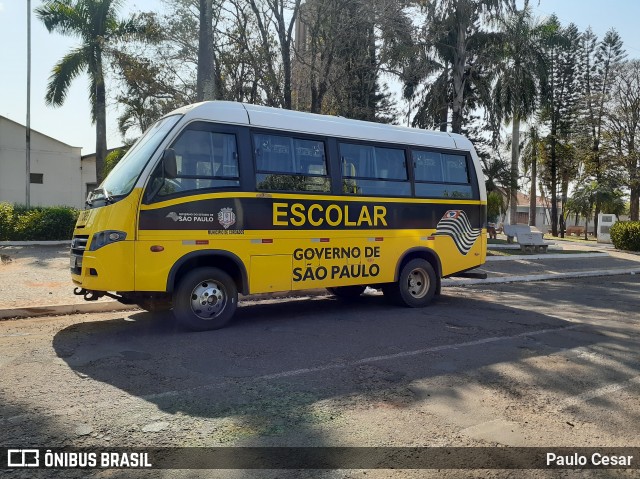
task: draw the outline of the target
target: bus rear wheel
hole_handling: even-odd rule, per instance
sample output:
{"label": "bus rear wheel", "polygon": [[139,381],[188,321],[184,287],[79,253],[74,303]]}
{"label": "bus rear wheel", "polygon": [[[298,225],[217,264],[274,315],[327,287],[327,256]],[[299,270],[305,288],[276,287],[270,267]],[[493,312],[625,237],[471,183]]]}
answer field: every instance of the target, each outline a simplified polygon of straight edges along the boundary
{"label": "bus rear wheel", "polygon": [[435,295],[437,284],[437,280],[435,272],[431,264],[424,259],[416,258],[408,262],[401,270],[397,283],[388,284],[383,287],[383,294],[395,303],[410,307],[423,307],[429,304]]}
{"label": "bus rear wheel", "polygon": [[225,272],[217,268],[207,267],[193,270],[186,274],[180,281],[173,295],[174,314],[177,320],[183,325],[192,330],[200,331],[218,329],[224,327],[232,318],[237,307],[238,294],[236,285],[232,278]]}
{"label": "bus rear wheel", "polygon": [[365,290],[367,286],[353,285],[355,286],[331,287],[326,289],[335,296],[341,299],[354,299],[360,296]]}

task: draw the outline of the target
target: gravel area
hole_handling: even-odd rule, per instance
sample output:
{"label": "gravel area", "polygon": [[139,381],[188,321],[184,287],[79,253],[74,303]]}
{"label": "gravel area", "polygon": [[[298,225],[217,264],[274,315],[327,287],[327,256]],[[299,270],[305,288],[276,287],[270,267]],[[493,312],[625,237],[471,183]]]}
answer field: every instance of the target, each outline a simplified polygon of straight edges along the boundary
{"label": "gravel area", "polygon": [[73,294],[73,284],[71,280],[69,269],[69,246],[0,246],[0,309],[65,304],[76,304],[85,302],[83,298]]}

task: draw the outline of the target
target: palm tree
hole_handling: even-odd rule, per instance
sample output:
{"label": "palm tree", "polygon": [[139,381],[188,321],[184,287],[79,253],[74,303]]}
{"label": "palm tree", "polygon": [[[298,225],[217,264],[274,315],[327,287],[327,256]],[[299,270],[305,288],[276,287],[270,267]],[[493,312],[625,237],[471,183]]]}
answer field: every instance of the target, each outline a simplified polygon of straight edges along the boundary
{"label": "palm tree", "polygon": [[148,26],[144,26],[136,15],[125,20],[117,19],[118,10],[123,6],[123,0],[45,0],[42,5],[35,10],[36,15],[44,24],[48,31],[79,38],[80,45],[70,51],[55,65],[49,78],[45,100],[48,105],[59,106],[64,103],[70,84],[80,73],[85,72],[89,75],[90,83],[89,99],[91,104],[92,121],[96,126],[96,173],[98,184],[103,180],[104,161],[107,153],[106,134],[106,92],[104,74],[104,64],[109,44],[118,39],[133,35],[140,37],[149,32]]}
{"label": "palm tree", "polygon": [[[422,34],[424,51],[421,60],[426,63],[417,72],[430,82],[425,92],[425,100],[418,109],[414,126],[424,127],[435,126],[446,132],[446,125],[450,124],[452,133],[461,133],[466,120],[465,115],[476,107],[489,102],[490,92],[489,84],[491,77],[493,58],[487,53],[495,43],[503,41],[499,34],[492,33],[483,27],[483,20],[515,9],[513,0],[436,0],[429,2],[420,2],[427,22]],[[449,110],[451,114],[449,123]]]}
{"label": "palm tree", "polygon": [[511,170],[510,179],[510,224],[517,223],[517,194],[519,171],[519,148],[520,122],[530,117],[537,110],[541,90],[546,83],[546,58],[542,42],[545,26],[535,22],[529,9],[527,5],[523,10],[517,11],[505,18],[500,18],[498,21],[504,40],[501,51],[502,59],[498,68],[498,77],[494,89],[495,111],[498,117],[512,124]]}
{"label": "palm tree", "polygon": [[537,196],[537,185],[538,177],[537,168],[539,164],[545,147],[545,142],[540,133],[538,124],[532,124],[525,134],[525,140],[522,153],[524,172],[530,179],[530,194],[529,217],[529,226],[536,226]]}

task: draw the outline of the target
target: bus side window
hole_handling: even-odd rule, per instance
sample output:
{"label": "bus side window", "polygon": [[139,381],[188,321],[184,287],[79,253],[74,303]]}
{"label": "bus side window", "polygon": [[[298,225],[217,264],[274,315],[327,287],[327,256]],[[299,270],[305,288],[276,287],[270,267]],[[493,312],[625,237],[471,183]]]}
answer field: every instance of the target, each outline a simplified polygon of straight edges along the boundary
{"label": "bus side window", "polygon": [[414,164],[415,188],[416,196],[421,197],[446,198],[471,198],[473,194],[473,189],[470,182],[467,165],[467,160],[464,155],[454,154],[448,154],[432,151],[426,151],[412,150],[412,157]]}
{"label": "bus side window", "polygon": [[160,196],[164,196],[189,191],[239,186],[237,145],[235,135],[208,131],[197,125],[194,129],[186,129],[171,146],[176,153],[177,173],[176,178],[166,179],[156,194]]}
{"label": "bus side window", "polygon": [[316,140],[288,137],[290,136],[255,133],[253,137],[254,149],[256,160],[256,183],[259,190],[318,192],[330,192],[330,183],[327,171],[324,142],[320,140]]}
{"label": "bus side window", "polygon": [[404,149],[389,148],[370,145],[346,143],[339,143],[339,147],[342,164],[342,193],[366,195],[407,196],[411,195],[411,186],[408,179]]}

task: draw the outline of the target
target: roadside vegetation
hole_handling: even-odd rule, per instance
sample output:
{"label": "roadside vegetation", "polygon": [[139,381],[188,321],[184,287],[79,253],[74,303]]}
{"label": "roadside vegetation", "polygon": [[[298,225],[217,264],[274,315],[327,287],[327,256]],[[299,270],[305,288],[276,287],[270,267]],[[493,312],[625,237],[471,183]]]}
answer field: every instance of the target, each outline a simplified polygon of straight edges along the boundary
{"label": "roadside vegetation", "polygon": [[640,251],[640,221],[631,221],[627,222],[618,222],[613,225],[610,230],[610,234],[612,242],[617,249],[632,251]]}
{"label": "roadside vegetation", "polygon": [[2,202],[0,206],[0,241],[70,240],[79,211],[74,208],[64,206],[46,207],[35,207],[29,208]]}

